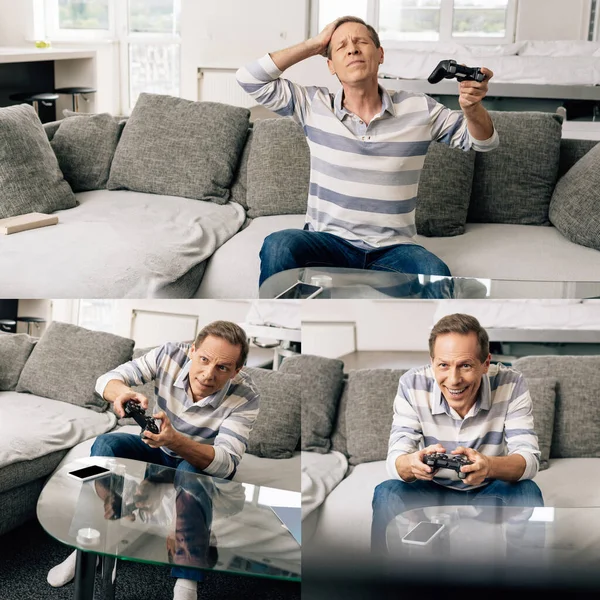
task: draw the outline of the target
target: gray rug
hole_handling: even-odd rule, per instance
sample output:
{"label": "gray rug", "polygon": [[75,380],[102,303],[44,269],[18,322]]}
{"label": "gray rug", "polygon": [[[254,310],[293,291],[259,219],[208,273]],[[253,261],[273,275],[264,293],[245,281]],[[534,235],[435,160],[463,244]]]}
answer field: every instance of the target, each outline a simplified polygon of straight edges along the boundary
{"label": "gray rug", "polygon": [[[74,591],[72,582],[62,588],[53,588],[45,581],[48,570],[65,559],[71,550],[48,535],[34,519],[0,538],[0,600],[72,600]],[[211,598],[222,600],[231,599],[300,600],[300,584],[220,573],[209,573],[203,583],[198,585],[198,599]],[[126,561],[118,561],[116,600],[168,600],[172,597],[174,582],[169,568]]]}

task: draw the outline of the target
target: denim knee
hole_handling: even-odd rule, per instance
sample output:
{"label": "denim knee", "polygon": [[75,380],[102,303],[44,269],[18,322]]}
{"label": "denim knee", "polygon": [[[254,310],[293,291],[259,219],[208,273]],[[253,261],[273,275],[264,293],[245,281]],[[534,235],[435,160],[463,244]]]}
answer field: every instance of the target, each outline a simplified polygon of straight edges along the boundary
{"label": "denim knee", "polygon": [[102,434],[97,437],[92,446],[90,454],[92,456],[115,456],[115,444],[116,440],[113,435],[107,434]]}

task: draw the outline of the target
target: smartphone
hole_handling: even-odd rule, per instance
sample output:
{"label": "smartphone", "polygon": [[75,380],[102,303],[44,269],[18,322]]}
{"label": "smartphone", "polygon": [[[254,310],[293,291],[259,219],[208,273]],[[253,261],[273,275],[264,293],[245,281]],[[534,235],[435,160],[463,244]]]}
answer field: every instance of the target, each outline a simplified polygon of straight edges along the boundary
{"label": "smartphone", "polygon": [[421,545],[426,545],[432,541],[442,530],[444,528],[444,524],[440,523],[436,523],[421,521],[402,538],[402,543]]}
{"label": "smartphone", "polygon": [[69,472],[68,471],[68,475],[78,480],[83,482],[102,477],[111,473],[110,469],[100,466],[96,465],[93,465],[85,467]]}
{"label": "smartphone", "polygon": [[323,290],[322,287],[305,283],[299,281],[277,296],[276,299],[307,299],[314,298],[320,294]]}

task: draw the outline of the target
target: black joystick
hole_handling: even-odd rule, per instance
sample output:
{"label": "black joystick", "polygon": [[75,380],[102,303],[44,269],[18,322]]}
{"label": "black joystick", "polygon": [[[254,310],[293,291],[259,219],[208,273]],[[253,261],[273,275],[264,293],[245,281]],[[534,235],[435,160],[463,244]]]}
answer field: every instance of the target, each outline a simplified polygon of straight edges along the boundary
{"label": "black joystick", "polygon": [[441,468],[451,469],[457,471],[459,479],[465,479],[469,473],[464,473],[460,471],[461,467],[466,465],[473,464],[465,455],[449,455],[442,453],[431,453],[424,456],[423,462],[434,470]]}
{"label": "black joystick", "polygon": [[485,78],[479,67],[469,67],[459,64],[454,60],[442,60],[430,75],[428,78],[429,83],[434,84],[439,83],[443,78],[450,79],[455,78],[460,81],[471,80],[479,82],[483,82]]}
{"label": "black joystick", "polygon": [[132,400],[129,400],[123,403],[123,408],[126,416],[133,418],[142,429],[140,437],[144,438],[144,432],[149,431],[155,434],[159,434],[160,431],[155,419],[145,415],[145,411],[140,404]]}

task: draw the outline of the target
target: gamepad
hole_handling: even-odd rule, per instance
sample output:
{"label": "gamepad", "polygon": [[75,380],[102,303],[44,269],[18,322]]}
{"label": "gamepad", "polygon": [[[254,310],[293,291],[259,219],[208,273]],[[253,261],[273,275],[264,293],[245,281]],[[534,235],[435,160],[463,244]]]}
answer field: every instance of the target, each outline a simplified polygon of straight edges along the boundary
{"label": "gamepad", "polygon": [[434,470],[441,468],[451,469],[457,471],[459,479],[465,479],[469,473],[464,473],[460,471],[461,467],[466,465],[473,464],[465,455],[450,455],[442,453],[431,453],[424,456],[423,462]]}
{"label": "gamepad", "polygon": [[155,419],[154,419],[145,415],[145,410],[137,403],[132,400],[129,400],[123,403],[123,408],[126,416],[133,418],[142,429],[140,437],[144,437],[144,431],[149,431],[152,433],[157,434],[161,433]]}
{"label": "gamepad", "polygon": [[479,67],[469,67],[459,64],[454,60],[442,60],[430,75],[428,78],[429,83],[436,84],[445,78],[450,79],[455,78],[460,81],[471,80],[479,82],[484,81],[485,76],[481,71]]}

